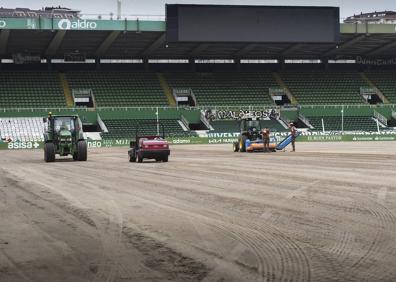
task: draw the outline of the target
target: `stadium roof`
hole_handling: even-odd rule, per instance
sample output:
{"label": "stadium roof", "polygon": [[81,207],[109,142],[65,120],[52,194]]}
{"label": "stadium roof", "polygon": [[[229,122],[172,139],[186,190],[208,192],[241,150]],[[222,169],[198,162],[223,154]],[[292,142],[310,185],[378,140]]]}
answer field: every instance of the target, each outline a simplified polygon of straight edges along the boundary
{"label": "stadium roof", "polygon": [[10,58],[17,53],[36,55],[46,58],[63,58],[66,53],[81,53],[87,58],[128,59],[133,58],[181,59],[196,58],[219,59],[223,58],[236,59],[240,58],[247,59],[319,59],[323,58],[334,59],[354,59],[358,56],[381,58],[391,58],[396,57],[396,24],[341,24],[341,36],[339,44],[285,44],[268,43],[264,44],[228,43],[178,43],[166,44],[166,26],[164,21],[115,20],[51,19],[39,18],[35,19],[23,18],[0,18],[0,58]]}

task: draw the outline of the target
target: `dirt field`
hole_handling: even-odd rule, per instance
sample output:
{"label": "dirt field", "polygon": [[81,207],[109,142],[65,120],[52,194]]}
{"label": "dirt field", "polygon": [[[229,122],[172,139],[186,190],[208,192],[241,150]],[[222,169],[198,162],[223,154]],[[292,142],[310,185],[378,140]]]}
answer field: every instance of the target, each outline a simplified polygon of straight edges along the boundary
{"label": "dirt field", "polygon": [[128,163],[126,148],[91,150],[88,162],[59,161],[53,164],[44,164],[42,151],[0,151],[0,281],[221,281],[396,281],[396,143],[298,143],[298,153],[289,152],[245,154],[231,152],[230,145],[194,146],[174,146],[169,163]]}

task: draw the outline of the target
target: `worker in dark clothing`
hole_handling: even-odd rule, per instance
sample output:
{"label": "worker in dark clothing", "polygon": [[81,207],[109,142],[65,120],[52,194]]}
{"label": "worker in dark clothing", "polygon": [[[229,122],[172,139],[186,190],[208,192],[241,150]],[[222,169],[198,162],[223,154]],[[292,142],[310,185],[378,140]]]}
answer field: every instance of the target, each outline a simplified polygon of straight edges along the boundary
{"label": "worker in dark clothing", "polygon": [[264,128],[262,132],[263,138],[264,148],[264,152],[270,152],[269,144],[270,142],[270,130],[268,128]]}
{"label": "worker in dark clothing", "polygon": [[291,140],[292,146],[292,152],[295,152],[295,141],[297,137],[298,133],[296,128],[294,124],[290,122],[289,127],[292,138],[292,142]]}

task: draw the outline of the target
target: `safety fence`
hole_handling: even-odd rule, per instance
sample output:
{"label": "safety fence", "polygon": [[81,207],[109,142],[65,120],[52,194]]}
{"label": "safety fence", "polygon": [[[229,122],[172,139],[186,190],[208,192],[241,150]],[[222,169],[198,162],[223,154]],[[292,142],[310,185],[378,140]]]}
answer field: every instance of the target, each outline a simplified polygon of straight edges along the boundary
{"label": "safety fence", "polygon": [[327,109],[337,109],[352,110],[371,109],[375,110],[382,109],[388,109],[396,111],[396,104],[379,104],[375,105],[363,104],[348,104],[344,105],[340,104],[326,104],[298,105],[296,106],[292,105],[278,106],[265,104],[259,105],[246,104],[237,106],[233,105],[201,105],[194,107],[182,106],[184,107],[170,106],[156,106],[134,107],[126,106],[128,107],[109,107],[83,108],[53,107],[31,108],[24,108],[20,107],[16,108],[0,108],[0,112],[6,113],[21,112],[37,112],[60,111],[76,111],[80,112],[103,111],[132,111],[155,110],[159,109],[160,110],[182,109],[187,110],[205,110],[209,108],[211,109],[226,110],[236,110],[245,109],[247,110],[264,109],[297,110],[308,109],[316,109],[320,110]]}

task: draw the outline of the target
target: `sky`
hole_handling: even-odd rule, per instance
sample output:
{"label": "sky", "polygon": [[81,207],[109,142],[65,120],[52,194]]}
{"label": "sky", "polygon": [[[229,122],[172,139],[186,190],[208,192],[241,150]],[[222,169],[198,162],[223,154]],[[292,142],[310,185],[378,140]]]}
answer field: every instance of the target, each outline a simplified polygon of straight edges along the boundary
{"label": "sky", "polygon": [[[363,12],[368,12],[386,10],[396,10],[396,0],[226,0],[201,0],[197,1],[193,0],[138,0],[122,0],[122,14],[129,15],[143,14],[146,15],[164,15],[165,11],[165,3],[192,4],[209,4],[248,5],[273,5],[318,6],[336,6],[340,7],[341,18],[345,18],[349,16]],[[105,14],[116,13],[117,9],[116,0],[0,0],[0,7],[11,8],[20,7],[34,9],[40,9],[45,6],[63,6],[79,10],[86,14]]]}

